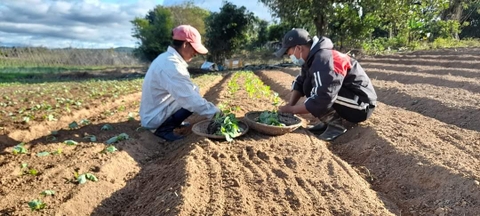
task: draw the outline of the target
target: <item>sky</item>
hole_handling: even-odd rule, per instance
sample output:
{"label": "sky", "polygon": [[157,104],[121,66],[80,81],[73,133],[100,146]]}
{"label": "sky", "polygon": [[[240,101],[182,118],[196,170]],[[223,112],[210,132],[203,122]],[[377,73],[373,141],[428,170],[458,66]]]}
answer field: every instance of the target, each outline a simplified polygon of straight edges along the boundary
{"label": "sky", "polygon": [[[157,5],[170,5],[183,2],[183,0],[0,0],[0,46],[40,46],[52,48],[74,47],[79,48],[101,48],[124,47],[137,47],[137,40],[132,37],[132,25],[129,21],[137,17],[144,17],[146,13]],[[259,17],[268,21],[272,20],[268,9],[256,0],[229,0],[239,6],[244,6]],[[195,0],[195,4],[211,11],[218,11],[222,4],[222,0]]]}

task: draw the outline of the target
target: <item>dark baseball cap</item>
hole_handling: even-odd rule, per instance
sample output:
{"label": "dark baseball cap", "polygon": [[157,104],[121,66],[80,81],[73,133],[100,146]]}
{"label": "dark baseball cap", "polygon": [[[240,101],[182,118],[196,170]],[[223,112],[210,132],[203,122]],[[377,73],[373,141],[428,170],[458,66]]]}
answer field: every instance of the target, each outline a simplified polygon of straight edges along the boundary
{"label": "dark baseball cap", "polygon": [[307,44],[311,39],[310,35],[309,34],[305,29],[299,28],[294,28],[285,34],[285,35],[282,42],[282,46],[279,50],[274,53],[277,57],[281,57],[285,54],[288,49],[294,46]]}

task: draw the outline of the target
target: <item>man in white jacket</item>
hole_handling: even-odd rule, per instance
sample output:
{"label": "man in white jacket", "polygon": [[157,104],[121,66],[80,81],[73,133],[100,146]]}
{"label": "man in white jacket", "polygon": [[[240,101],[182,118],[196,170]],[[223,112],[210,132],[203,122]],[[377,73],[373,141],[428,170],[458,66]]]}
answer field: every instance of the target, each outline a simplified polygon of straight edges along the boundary
{"label": "man in white jacket", "polygon": [[199,93],[199,87],[194,84],[190,79],[190,75],[187,69],[188,64],[195,55],[208,53],[208,51],[201,42],[201,36],[197,29],[189,25],[180,25],[172,30],[173,40],[172,45],[168,47],[167,51],[161,54],[153,61],[148,70],[145,77],[142,89],[142,95],[140,108],[141,126],[154,131],[154,134],[168,141],[180,140],[184,137],[173,133],[174,129],[181,126],[184,120],[194,113],[210,118],[220,111],[215,105],[201,97]]}

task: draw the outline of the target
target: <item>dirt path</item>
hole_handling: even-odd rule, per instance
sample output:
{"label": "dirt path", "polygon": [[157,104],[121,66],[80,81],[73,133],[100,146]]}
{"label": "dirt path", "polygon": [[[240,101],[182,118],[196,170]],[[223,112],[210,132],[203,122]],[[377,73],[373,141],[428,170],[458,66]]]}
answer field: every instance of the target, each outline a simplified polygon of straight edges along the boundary
{"label": "dirt path", "polygon": [[417,65],[442,67],[451,68],[466,68],[475,69],[480,66],[480,60],[468,60],[470,61],[462,60],[456,60],[434,59],[426,59],[418,58],[414,59],[394,58],[378,58],[366,57],[359,60],[360,62],[377,63],[399,64],[400,65]]}
{"label": "dirt path", "polygon": [[[474,215],[480,210],[478,201],[480,200],[480,169],[477,165],[480,161],[480,135],[477,131],[467,130],[443,123],[435,119],[413,112],[380,103],[371,119],[350,131],[329,146],[334,152],[354,166],[359,172],[364,173],[364,177],[371,182],[375,190],[383,193],[402,209],[402,215],[441,215]],[[376,89],[381,101],[390,100],[405,104],[412,102],[407,99],[398,96],[398,92],[387,95],[385,88],[381,87]],[[285,86],[289,86],[293,77],[277,76],[278,82],[283,82]],[[440,114],[436,106],[425,106],[422,107],[425,113],[433,113]],[[425,92],[434,90],[428,87]]]}
{"label": "dirt path", "polygon": [[361,62],[362,67],[369,69],[378,69],[390,71],[408,72],[412,74],[429,74],[441,76],[447,75],[450,76],[454,76],[470,78],[477,78],[480,76],[480,72],[478,69],[456,68],[450,68],[431,66],[426,67],[422,65],[404,65],[398,64],[400,65],[381,63]]}

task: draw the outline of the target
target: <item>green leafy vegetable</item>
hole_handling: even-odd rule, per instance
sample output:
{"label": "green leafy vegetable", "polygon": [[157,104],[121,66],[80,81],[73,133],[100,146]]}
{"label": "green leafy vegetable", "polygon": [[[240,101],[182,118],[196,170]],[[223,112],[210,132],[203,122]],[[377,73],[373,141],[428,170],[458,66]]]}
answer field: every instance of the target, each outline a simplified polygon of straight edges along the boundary
{"label": "green leafy vegetable", "polygon": [[103,149],[101,153],[112,153],[118,150],[115,146],[111,145],[109,145],[109,146],[104,149]]}
{"label": "green leafy vegetable", "polygon": [[13,148],[13,149],[12,153],[15,155],[20,154],[26,154],[28,152],[26,148],[24,147],[25,143],[21,143],[17,145]]}
{"label": "green leafy vegetable", "polygon": [[79,144],[78,143],[78,142],[71,140],[65,140],[64,143],[70,146],[75,145]]}
{"label": "green leafy vegetable", "polygon": [[28,166],[28,164],[26,163],[22,163],[21,166],[22,170],[23,168],[27,168]]}
{"label": "green leafy vegetable", "polygon": [[113,130],[113,127],[109,124],[104,124],[106,125],[102,126],[101,130],[106,131]]}
{"label": "green leafy vegetable", "polygon": [[217,113],[214,117],[212,122],[209,125],[207,129],[209,134],[221,135],[225,136],[226,140],[230,142],[236,137],[243,132],[242,128],[238,126],[238,120],[233,113],[225,114],[224,112],[223,114]]}
{"label": "green leafy vegetable", "polygon": [[88,180],[95,182],[98,181],[98,178],[92,174],[90,173],[87,173],[83,174],[77,177],[77,181],[79,184],[83,184],[86,183],[87,179]]}
{"label": "green leafy vegetable", "polygon": [[82,119],[80,122],[81,125],[89,125],[91,122],[90,121],[86,119]]}
{"label": "green leafy vegetable", "polygon": [[75,121],[71,123],[70,122],[69,127],[71,129],[75,129],[79,127],[78,123]]}
{"label": "green leafy vegetable", "polygon": [[44,151],[45,152],[40,152],[36,154],[36,156],[41,157],[42,157],[50,155],[50,152]]}
{"label": "green leafy vegetable", "polygon": [[269,111],[265,111],[261,113],[257,121],[258,122],[269,125],[276,126],[285,126],[285,124],[281,123],[279,120],[278,113],[276,112]]}
{"label": "green leafy vegetable", "polygon": [[97,140],[96,136],[92,135],[88,135],[83,138],[85,139],[90,139],[91,142],[96,142]]}
{"label": "green leafy vegetable", "polygon": [[29,202],[28,203],[29,206],[32,211],[44,209],[46,206],[47,205],[40,200],[36,199],[34,200],[33,200]]}
{"label": "green leafy vegetable", "polygon": [[122,133],[117,136],[115,136],[111,138],[106,141],[106,144],[111,144],[116,143],[116,142],[125,140],[129,139],[129,137],[126,133]]}
{"label": "green leafy vegetable", "polygon": [[46,196],[51,196],[55,194],[55,191],[51,190],[46,190],[42,192],[39,194]]}

